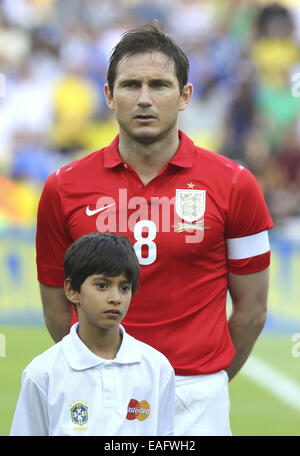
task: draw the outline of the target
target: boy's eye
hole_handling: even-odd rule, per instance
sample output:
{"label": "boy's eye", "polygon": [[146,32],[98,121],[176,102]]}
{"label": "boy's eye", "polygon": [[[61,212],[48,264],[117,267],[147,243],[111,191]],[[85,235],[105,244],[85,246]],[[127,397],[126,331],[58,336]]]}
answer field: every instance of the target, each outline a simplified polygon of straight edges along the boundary
{"label": "boy's eye", "polygon": [[104,282],[98,282],[97,281],[96,286],[101,289],[105,289],[107,286],[108,285]]}
{"label": "boy's eye", "polygon": [[130,291],[131,290],[131,286],[127,285],[123,285],[122,287],[121,285],[121,291],[126,293]]}

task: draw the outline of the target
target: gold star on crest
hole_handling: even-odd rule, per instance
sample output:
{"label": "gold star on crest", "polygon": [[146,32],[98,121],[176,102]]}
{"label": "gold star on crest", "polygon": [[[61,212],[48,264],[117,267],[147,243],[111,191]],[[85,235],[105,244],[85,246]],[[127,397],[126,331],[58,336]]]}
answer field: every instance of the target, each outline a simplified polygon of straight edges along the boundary
{"label": "gold star on crest", "polygon": [[195,185],[191,182],[187,184],[188,188],[193,189]]}

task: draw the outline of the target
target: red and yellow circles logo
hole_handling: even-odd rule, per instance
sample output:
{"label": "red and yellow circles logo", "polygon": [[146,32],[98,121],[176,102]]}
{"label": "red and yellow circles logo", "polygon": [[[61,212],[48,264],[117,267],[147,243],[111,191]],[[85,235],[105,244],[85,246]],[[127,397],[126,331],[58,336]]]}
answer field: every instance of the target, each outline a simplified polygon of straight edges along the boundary
{"label": "red and yellow circles logo", "polygon": [[147,419],[150,414],[150,406],[147,401],[144,400],[140,401],[140,402],[134,399],[131,399],[128,404],[127,409],[127,414],[126,419],[131,420],[137,419],[138,421],[142,421],[146,419]]}

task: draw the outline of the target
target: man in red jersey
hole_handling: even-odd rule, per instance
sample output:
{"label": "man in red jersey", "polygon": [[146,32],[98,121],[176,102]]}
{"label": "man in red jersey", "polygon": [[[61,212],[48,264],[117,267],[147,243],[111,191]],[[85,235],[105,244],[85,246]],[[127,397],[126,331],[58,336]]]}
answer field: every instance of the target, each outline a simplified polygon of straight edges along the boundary
{"label": "man in red jersey", "polygon": [[[257,182],[248,170],[227,158],[195,146],[185,134],[178,130],[178,114],[188,106],[192,93],[192,85],[188,83],[188,60],[176,43],[154,27],[143,27],[125,34],[113,51],[104,88],[108,106],[115,113],[120,133],[110,145],[62,168],[50,176],[44,187],[39,206],[37,228],[37,265],[46,326],[55,341],[59,341],[69,330],[76,318],[63,292],[63,259],[66,250],[75,239],[90,232],[114,232],[128,236],[133,244],[141,266],[141,286],[124,321],[124,325],[129,334],[161,351],[173,365],[177,378],[175,435],[230,435],[229,415],[228,382],[240,369],[249,355],[266,319],[270,251],[267,231],[274,226]],[[228,289],[232,299],[232,313],[227,321],[226,300]]]}

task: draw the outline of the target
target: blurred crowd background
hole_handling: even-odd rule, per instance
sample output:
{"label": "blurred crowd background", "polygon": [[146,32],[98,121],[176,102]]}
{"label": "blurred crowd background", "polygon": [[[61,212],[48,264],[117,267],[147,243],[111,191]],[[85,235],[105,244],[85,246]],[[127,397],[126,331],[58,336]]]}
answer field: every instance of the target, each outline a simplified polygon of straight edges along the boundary
{"label": "blurred crowd background", "polygon": [[[34,226],[36,222],[36,209],[43,185],[50,173],[72,160],[101,148],[111,142],[117,132],[117,126],[111,113],[106,106],[103,91],[109,57],[112,49],[125,31],[137,26],[157,21],[161,29],[172,36],[183,48],[190,60],[190,80],[194,86],[194,95],[190,107],[180,115],[180,126],[198,145],[229,157],[248,167],[256,175],[276,225],[284,227],[300,220],[300,1],[287,0],[276,3],[262,0],[19,0],[0,0],[0,229],[12,226]],[[300,237],[300,228],[297,224],[297,236]]]}

